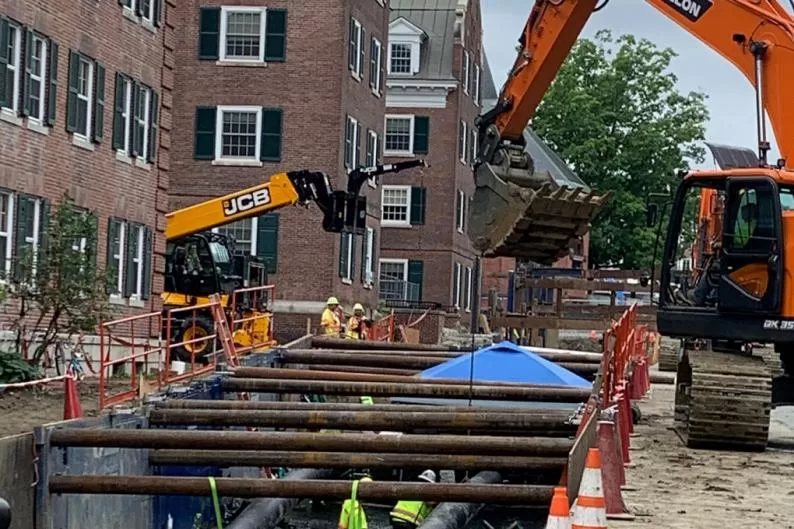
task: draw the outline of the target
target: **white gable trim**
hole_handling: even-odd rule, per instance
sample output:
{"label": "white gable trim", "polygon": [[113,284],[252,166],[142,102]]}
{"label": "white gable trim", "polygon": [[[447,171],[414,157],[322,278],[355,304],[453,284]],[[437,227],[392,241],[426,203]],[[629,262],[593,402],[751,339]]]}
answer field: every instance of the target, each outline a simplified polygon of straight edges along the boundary
{"label": "white gable trim", "polygon": [[417,39],[417,43],[421,42],[421,40],[427,37],[426,33],[420,28],[403,17],[399,17],[389,24],[389,37],[395,36],[396,37],[404,37]]}

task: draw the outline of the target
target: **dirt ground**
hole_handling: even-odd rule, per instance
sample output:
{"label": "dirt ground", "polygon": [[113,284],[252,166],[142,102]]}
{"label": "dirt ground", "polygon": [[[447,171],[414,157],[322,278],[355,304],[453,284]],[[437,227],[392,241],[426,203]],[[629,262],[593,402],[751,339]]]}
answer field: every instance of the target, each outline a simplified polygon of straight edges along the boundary
{"label": "dirt ground", "polygon": [[[34,427],[62,420],[64,409],[64,391],[62,383],[58,382],[44,387],[0,392],[0,437],[18,434],[32,431]],[[78,383],[78,387],[84,417],[95,417],[99,412],[99,386],[98,379],[86,379]],[[114,393],[123,390],[123,385],[130,382],[113,381],[110,385]]]}
{"label": "dirt ground", "polygon": [[624,500],[636,517],[632,522],[610,521],[610,528],[631,529],[651,527],[655,529],[699,529],[731,527],[752,527],[756,529],[794,529],[794,453],[769,450],[764,453],[734,453],[719,451],[695,450],[686,448],[671,427],[673,422],[673,385],[655,385],[649,400],[640,403],[642,421],[634,430],[640,435],[632,439],[631,460],[635,467],[627,469],[627,485],[637,490],[623,492]]}

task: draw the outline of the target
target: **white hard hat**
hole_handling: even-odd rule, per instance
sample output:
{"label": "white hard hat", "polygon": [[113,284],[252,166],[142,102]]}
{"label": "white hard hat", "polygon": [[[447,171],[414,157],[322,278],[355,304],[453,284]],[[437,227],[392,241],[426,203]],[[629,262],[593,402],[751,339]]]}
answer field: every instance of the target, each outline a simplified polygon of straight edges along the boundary
{"label": "white hard hat", "polygon": [[436,477],[436,473],[432,470],[428,469],[423,472],[419,475],[419,479],[430,483],[434,483],[437,481]]}
{"label": "white hard hat", "polygon": [[364,308],[362,304],[360,303],[356,303],[353,308],[354,311],[359,311],[364,312]]}

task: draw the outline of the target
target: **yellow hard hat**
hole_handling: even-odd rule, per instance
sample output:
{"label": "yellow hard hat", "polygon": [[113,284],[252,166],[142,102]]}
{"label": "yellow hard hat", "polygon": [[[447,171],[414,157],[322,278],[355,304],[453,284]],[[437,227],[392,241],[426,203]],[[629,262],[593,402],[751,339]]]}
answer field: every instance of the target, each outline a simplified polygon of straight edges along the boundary
{"label": "yellow hard hat", "polygon": [[359,479],[360,482],[371,482],[373,481],[371,477],[367,476],[364,476]]}
{"label": "yellow hard hat", "polygon": [[339,302],[337,298],[333,296],[330,296],[327,301],[327,305],[338,305],[339,303]]}
{"label": "yellow hard hat", "polygon": [[364,311],[364,307],[360,303],[356,303],[353,308],[354,312],[357,311]]}

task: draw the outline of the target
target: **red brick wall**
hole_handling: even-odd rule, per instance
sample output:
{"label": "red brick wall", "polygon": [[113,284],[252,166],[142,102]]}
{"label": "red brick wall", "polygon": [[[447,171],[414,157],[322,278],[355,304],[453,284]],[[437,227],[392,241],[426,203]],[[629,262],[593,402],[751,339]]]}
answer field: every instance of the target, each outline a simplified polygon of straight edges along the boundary
{"label": "red brick wall", "polygon": [[[155,255],[153,267],[156,273],[152,283],[152,294],[144,309],[124,309],[128,314],[160,309],[159,295],[163,285],[162,279],[164,243],[162,235],[163,221],[161,213],[167,208],[168,177],[171,116],[168,110],[172,100],[170,77],[163,65],[164,57],[171,60],[172,36],[165,20],[174,21],[166,8],[162,27],[151,30],[123,15],[119,2],[59,2],[56,7],[53,2],[0,0],[0,14],[54,40],[59,46],[56,120],[46,135],[30,130],[24,118],[19,126],[0,119],[0,188],[37,195],[56,203],[67,190],[79,206],[93,210],[99,218],[98,257],[100,265],[105,265],[108,216],[115,216],[156,228],[154,243]],[[112,146],[113,108],[116,72],[122,72],[152,87],[160,94],[161,102],[158,161],[146,169],[117,160]],[[104,140],[91,151],[72,145],[72,135],[65,130],[70,48],[101,62],[105,69]],[[16,311],[12,303],[6,303],[1,310],[6,314]]]}
{"label": "red brick wall", "polygon": [[[364,129],[372,128],[382,133],[385,99],[374,96],[368,85],[370,37],[375,35],[385,46],[388,20],[388,11],[372,0],[316,0],[299,2],[272,0],[266,5],[273,8],[288,8],[286,61],[256,68],[219,66],[213,61],[198,61],[198,36],[199,8],[206,4],[197,0],[186,0],[176,9],[180,20],[176,67],[176,88],[180,96],[174,103],[174,148],[172,208],[181,207],[260,183],[275,172],[303,169],[323,171],[330,176],[335,187],[340,188],[346,184],[343,149],[346,114],[362,121]],[[360,270],[362,238],[357,236],[354,285],[344,285],[338,276],[339,236],[322,232],[320,211],[314,206],[309,208],[285,208],[280,210],[278,270],[272,277],[280,299],[320,301],[334,294],[346,305],[358,300],[371,308],[377,301],[377,291],[362,288]],[[263,167],[214,167],[211,161],[193,160],[195,106],[222,104],[247,104],[278,107],[283,111],[282,154],[280,163],[265,162]],[[351,13],[361,21],[366,31],[366,61],[362,83],[353,79],[347,65],[348,22]],[[368,196],[369,227],[379,228],[379,194],[365,185],[363,191]],[[223,5],[262,5],[253,0],[230,0]],[[362,136],[361,157],[366,153],[366,138]]]}

